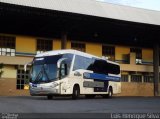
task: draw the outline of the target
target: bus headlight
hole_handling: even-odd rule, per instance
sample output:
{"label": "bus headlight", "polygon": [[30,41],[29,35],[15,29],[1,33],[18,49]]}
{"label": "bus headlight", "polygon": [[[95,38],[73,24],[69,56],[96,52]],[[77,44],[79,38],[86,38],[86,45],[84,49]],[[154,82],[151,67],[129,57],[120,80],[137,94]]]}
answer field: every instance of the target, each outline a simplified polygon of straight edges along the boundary
{"label": "bus headlight", "polygon": [[58,86],[60,84],[56,83],[51,83],[53,84],[49,87],[53,88]]}

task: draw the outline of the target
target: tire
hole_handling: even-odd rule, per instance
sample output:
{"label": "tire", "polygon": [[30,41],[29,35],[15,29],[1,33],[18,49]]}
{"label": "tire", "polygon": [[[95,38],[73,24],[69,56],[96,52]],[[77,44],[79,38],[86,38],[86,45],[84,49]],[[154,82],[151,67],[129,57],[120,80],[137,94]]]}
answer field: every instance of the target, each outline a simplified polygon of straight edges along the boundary
{"label": "tire", "polygon": [[53,98],[53,96],[52,95],[48,95],[47,98],[48,100],[52,100]]}
{"label": "tire", "polygon": [[80,90],[79,86],[74,86],[73,90],[72,99],[74,100],[78,99],[80,94]]}
{"label": "tire", "polygon": [[112,98],[113,95],[113,91],[111,87],[110,89],[109,87],[108,98]]}
{"label": "tire", "polygon": [[95,95],[85,95],[85,98],[90,99],[96,98],[95,97]]}
{"label": "tire", "polygon": [[113,90],[112,87],[109,87],[109,89],[108,94],[104,95],[101,96],[104,98],[112,98],[113,94]]}

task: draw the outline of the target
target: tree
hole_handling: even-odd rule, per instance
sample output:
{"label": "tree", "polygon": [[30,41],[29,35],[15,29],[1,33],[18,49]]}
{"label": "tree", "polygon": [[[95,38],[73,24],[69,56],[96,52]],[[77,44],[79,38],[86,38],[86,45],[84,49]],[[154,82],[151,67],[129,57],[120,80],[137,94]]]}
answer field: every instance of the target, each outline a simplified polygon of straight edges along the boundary
{"label": "tree", "polygon": [[3,70],[2,72],[2,70],[4,66],[4,64],[2,63],[0,63],[0,79],[1,77],[4,72]]}

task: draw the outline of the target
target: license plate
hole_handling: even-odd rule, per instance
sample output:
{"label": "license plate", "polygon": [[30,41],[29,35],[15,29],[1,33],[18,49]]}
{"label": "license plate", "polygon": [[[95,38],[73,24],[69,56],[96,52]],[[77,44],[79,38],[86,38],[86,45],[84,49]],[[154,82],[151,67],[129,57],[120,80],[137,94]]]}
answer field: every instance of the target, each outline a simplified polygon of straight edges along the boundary
{"label": "license plate", "polygon": [[41,92],[43,91],[39,92],[39,94],[45,94],[45,92]]}
{"label": "license plate", "polygon": [[37,84],[32,84],[32,87],[37,87]]}

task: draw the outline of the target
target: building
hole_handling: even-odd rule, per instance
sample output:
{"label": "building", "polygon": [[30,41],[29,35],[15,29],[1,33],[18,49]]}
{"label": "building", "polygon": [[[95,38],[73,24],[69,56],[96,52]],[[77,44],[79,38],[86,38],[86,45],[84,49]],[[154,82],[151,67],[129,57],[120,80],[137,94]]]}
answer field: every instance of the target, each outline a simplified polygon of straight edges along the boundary
{"label": "building", "polygon": [[99,56],[105,56],[112,60],[121,64],[122,82],[122,91],[121,96],[157,96],[160,94],[159,75],[159,66],[160,22],[160,12],[156,11],[135,8],[99,2],[92,0],[39,0],[22,0],[24,1],[16,0],[0,0],[0,63],[4,64],[2,77],[0,80],[0,95],[29,95],[28,89],[29,75],[29,70],[24,73],[23,67],[25,63],[30,62],[37,53],[53,50],[70,48],[79,50]]}

